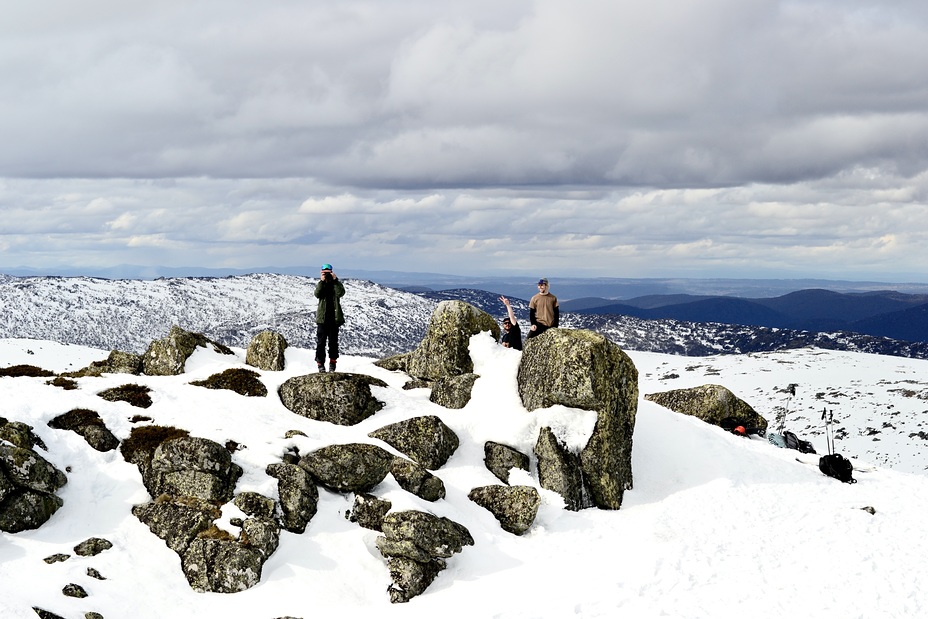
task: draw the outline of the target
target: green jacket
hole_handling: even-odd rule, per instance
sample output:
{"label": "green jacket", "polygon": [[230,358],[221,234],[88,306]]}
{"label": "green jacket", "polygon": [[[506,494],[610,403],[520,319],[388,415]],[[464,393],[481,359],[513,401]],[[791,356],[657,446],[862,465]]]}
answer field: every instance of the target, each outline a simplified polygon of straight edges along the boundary
{"label": "green jacket", "polygon": [[[331,298],[334,303],[334,312],[336,324],[339,326],[343,325],[345,321],[340,302],[340,298],[345,295],[345,289],[341,281],[336,279],[332,285],[333,289]],[[324,282],[320,279],[315,288],[314,295],[319,300],[317,308],[316,319],[316,324],[324,324],[328,300],[325,295],[324,288]]]}

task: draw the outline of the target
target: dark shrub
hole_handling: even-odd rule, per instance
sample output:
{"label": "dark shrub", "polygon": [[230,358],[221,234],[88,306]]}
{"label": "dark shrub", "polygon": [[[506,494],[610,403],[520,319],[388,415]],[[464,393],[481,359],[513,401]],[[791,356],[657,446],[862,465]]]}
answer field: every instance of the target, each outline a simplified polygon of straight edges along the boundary
{"label": "dark shrub", "polygon": [[105,426],[104,422],[96,412],[89,409],[76,408],[56,417],[48,422],[48,426],[54,429],[73,430],[88,425]]}
{"label": "dark shrub", "polygon": [[123,441],[120,448],[123,457],[127,462],[135,463],[141,460],[147,462],[151,460],[157,447],[166,441],[190,435],[188,431],[171,426],[161,426],[154,425],[133,428],[128,438]]}
{"label": "dark shrub", "polygon": [[201,381],[194,381],[189,384],[214,389],[224,389],[231,390],[241,395],[263,397],[267,395],[267,387],[260,381],[258,372],[240,368],[231,368]]}
{"label": "dark shrub", "polygon": [[0,377],[50,377],[55,376],[55,373],[32,365],[19,364],[5,368],[0,368]]}
{"label": "dark shrub", "polygon": [[135,384],[126,384],[118,387],[111,388],[98,393],[99,396],[108,401],[124,401],[134,406],[142,408],[148,408],[153,403],[149,394],[151,390],[146,386]]}

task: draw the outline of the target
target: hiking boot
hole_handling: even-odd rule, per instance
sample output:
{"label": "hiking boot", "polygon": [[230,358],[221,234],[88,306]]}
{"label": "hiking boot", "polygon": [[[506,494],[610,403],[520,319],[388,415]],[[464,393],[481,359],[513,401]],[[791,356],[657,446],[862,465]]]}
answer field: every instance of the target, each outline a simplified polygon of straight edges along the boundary
{"label": "hiking boot", "polygon": [[325,365],[321,363],[318,363],[317,365],[317,369],[319,373],[325,373],[326,371]]}
{"label": "hiking boot", "polygon": [[329,373],[330,372],[336,372],[336,361],[334,360],[330,360],[328,368]]}

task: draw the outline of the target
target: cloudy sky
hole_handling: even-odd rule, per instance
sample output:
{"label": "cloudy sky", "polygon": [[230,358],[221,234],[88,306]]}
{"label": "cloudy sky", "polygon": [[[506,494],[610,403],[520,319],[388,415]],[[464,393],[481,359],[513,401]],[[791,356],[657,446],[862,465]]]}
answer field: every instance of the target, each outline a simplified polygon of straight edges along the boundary
{"label": "cloudy sky", "polygon": [[928,281],[928,5],[922,0],[704,0],[467,1],[163,0],[144,4],[110,0],[11,0],[0,25],[0,271],[20,266],[50,269],[67,265],[95,268],[121,264],[239,268],[333,264],[338,268],[473,273],[651,277],[812,277]]}

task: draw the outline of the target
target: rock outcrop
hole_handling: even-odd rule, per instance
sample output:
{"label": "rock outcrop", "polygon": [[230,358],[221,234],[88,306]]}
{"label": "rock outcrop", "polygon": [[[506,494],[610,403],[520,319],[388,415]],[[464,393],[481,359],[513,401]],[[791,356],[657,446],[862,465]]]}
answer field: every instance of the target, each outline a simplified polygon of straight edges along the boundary
{"label": "rock outcrop", "polygon": [[11,533],[40,528],[63,504],[63,500],[54,493],[67,483],[66,475],[32,449],[7,443],[0,442],[0,530]]}
{"label": "rock outcrop", "polygon": [[514,448],[492,441],[487,441],[484,446],[484,462],[488,470],[504,483],[509,484],[509,477],[512,469],[519,469],[529,471],[530,461],[529,456],[520,452]]}
{"label": "rock outcrop", "polygon": [[68,372],[60,375],[71,378],[88,377],[96,377],[104,375],[102,374],[123,373],[137,375],[141,374],[143,365],[143,360],[142,355],[115,350],[112,350],[105,360],[93,362],[86,367],[74,372]]}
{"label": "rock outcrop", "polygon": [[615,344],[600,334],[582,330],[550,329],[541,336],[527,340],[519,366],[517,378],[520,397],[525,408],[530,411],[559,404],[568,407],[596,411],[597,419],[592,435],[580,453],[584,485],[593,505],[605,509],[620,509],[625,489],[631,489],[633,480],[631,464],[632,442],[638,398],[638,373],[631,359]]}
{"label": "rock outcrop", "polygon": [[390,470],[394,456],[385,450],[374,445],[359,443],[325,446],[300,459],[299,466],[308,472],[317,482],[333,491],[361,493],[369,492],[383,480]]}
{"label": "rock outcrop", "polygon": [[718,425],[724,419],[728,417],[736,418],[755,428],[760,428],[762,434],[766,431],[767,421],[748,404],[722,385],[708,384],[692,388],[675,390],[644,395],[644,398],[676,412],[696,417],[713,425]]}
{"label": "rock outcrop", "polygon": [[459,440],[456,434],[436,416],[422,416],[408,419],[386,426],[372,432],[368,436],[385,442],[427,469],[434,470],[443,466],[459,446]]}
{"label": "rock outcrop", "polygon": [[468,496],[470,500],[490,511],[499,522],[502,528],[508,532],[518,535],[524,534],[533,524],[541,501],[539,493],[535,488],[528,486],[491,485],[472,489]]}
{"label": "rock outcrop", "polygon": [[375,398],[371,391],[371,386],[386,387],[387,383],[372,377],[354,373],[339,372],[335,373],[311,374],[293,377],[284,382],[277,390],[282,403],[290,411],[307,418],[345,426],[355,425],[371,416],[383,408],[384,404]]}
{"label": "rock outcrop", "polygon": [[432,401],[450,408],[463,408],[470,399],[470,393],[477,376],[473,374],[473,363],[469,351],[470,336],[487,331],[498,341],[500,334],[500,329],[494,318],[476,307],[461,301],[442,301],[436,308],[431,316],[425,337],[414,351],[381,360],[376,364],[387,369],[403,371],[412,376],[411,387],[429,386],[433,388]]}
{"label": "rock outcrop", "polygon": [[152,342],[144,354],[142,360],[143,373],[152,376],[163,376],[178,375],[184,372],[186,361],[198,347],[211,347],[217,352],[230,355],[234,354],[228,347],[207,338],[201,334],[189,332],[175,325],[166,337]]}
{"label": "rock outcrop", "polygon": [[284,336],[274,331],[262,331],[254,336],[247,347],[245,363],[264,371],[281,371],[285,369],[285,350],[289,346]]}
{"label": "rock outcrop", "polygon": [[472,536],[465,527],[449,519],[424,512],[412,510],[386,514],[383,520],[382,528],[384,535],[377,538],[376,546],[387,560],[392,582],[388,590],[392,603],[406,602],[425,591],[437,575],[447,566],[445,560],[462,550],[464,546],[475,544]]}

